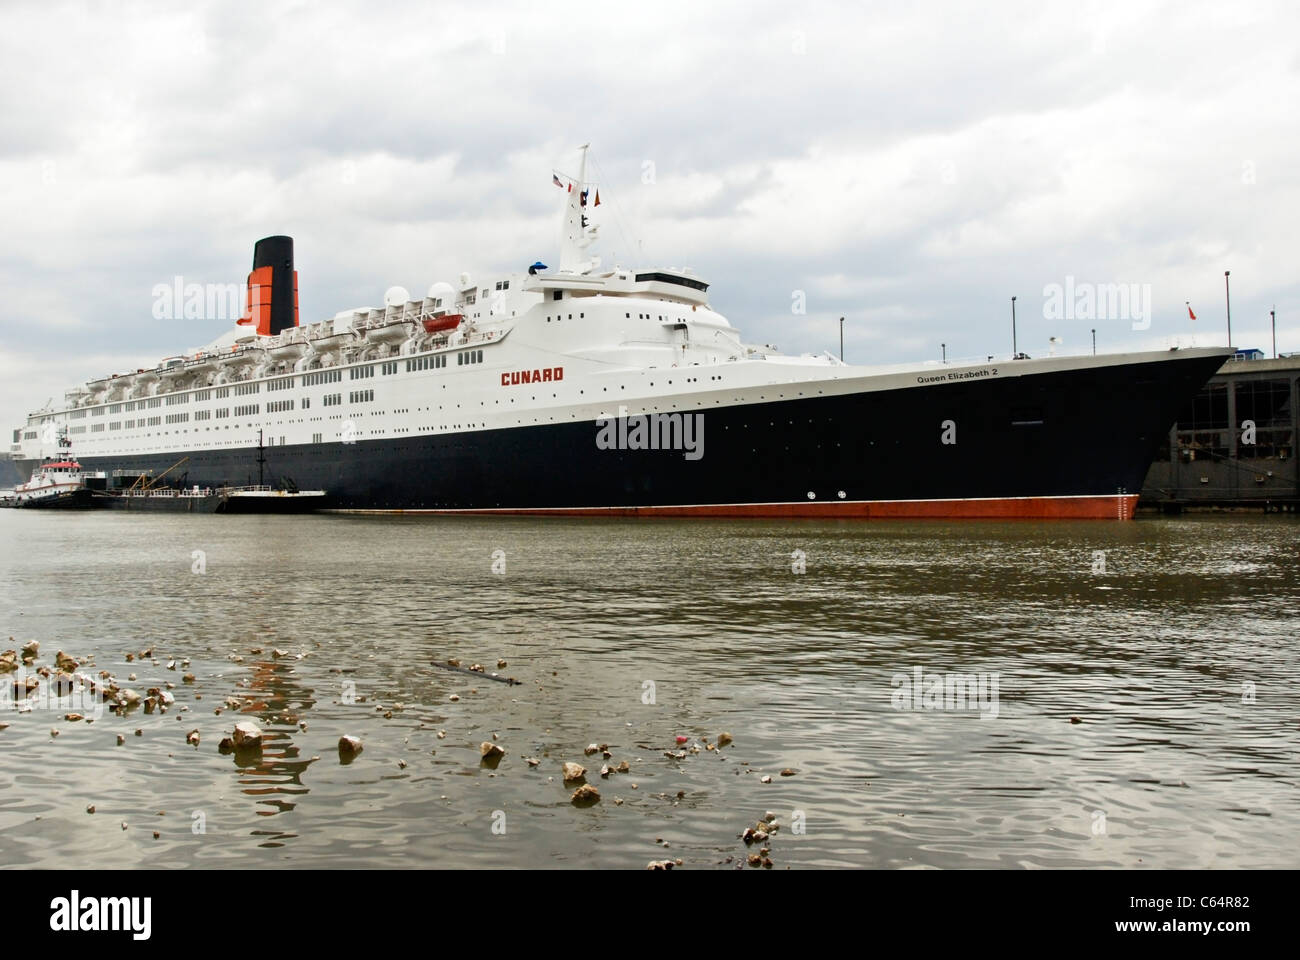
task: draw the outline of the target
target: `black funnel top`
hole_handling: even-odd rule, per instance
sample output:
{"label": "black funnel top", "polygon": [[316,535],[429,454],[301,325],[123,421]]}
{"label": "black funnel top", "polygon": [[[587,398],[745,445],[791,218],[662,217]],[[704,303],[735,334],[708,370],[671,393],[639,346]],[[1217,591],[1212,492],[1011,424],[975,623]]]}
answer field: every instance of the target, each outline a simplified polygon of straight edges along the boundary
{"label": "black funnel top", "polygon": [[274,335],[296,325],[296,302],[294,272],[293,239],[287,236],[272,236],[257,241],[254,253],[253,269],[272,267],[270,335]]}

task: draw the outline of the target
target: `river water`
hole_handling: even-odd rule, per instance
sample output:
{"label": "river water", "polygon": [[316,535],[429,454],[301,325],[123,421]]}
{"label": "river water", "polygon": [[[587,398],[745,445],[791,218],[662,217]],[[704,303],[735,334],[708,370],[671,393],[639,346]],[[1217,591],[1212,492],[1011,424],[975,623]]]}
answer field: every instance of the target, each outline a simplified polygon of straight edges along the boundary
{"label": "river water", "polygon": [[[0,510],[1,650],[40,640],[40,667],[60,649],[140,692],[174,682],[171,710],[66,721],[70,701],[4,701],[0,734],[0,865],[42,867],[643,867],[651,860],[680,858],[686,868],[733,868],[752,851],[737,836],[770,810],[782,826],[766,843],[774,867],[1296,867],[1300,862],[1296,689],[1300,688],[1300,524],[1287,517],[1219,517],[1064,523],[583,520],[321,516],[271,518]],[[239,719],[253,719],[267,734],[261,754],[222,753],[217,745]],[[560,774],[563,760],[584,763],[601,802],[578,808]],[[518,686],[433,667],[451,658],[519,679]],[[967,700],[943,686],[947,674],[980,681]],[[362,738],[364,751],[346,763],[336,747],[342,734]],[[506,753],[495,767],[480,761],[480,745],[494,737]],[[631,772],[600,778],[600,766],[627,760]],[[716,751],[704,748],[726,730],[734,742]],[[611,759],[582,750],[607,743]]]}

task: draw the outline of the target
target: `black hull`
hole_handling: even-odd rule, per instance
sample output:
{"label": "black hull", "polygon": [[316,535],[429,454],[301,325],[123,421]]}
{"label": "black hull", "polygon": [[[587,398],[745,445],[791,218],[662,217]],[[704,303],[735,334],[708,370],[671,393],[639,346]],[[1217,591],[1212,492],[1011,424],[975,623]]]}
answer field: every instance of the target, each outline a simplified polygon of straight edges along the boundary
{"label": "black hull", "polygon": [[[292,477],[299,487],[327,490],[326,508],[356,510],[642,512],[648,509],[719,514],[1116,516],[1115,498],[1121,515],[1130,515],[1149,465],[1176,415],[1224,361],[1221,355],[1170,356],[1166,359],[935,384],[884,391],[790,399],[701,410],[704,423],[703,457],[688,461],[680,451],[599,449],[593,421],[358,442],[289,445],[265,450],[268,474]],[[257,448],[187,451],[187,482],[207,486],[242,483],[257,472]],[[90,468],[164,471],[181,453],[171,451],[159,455],[82,459]],[[999,513],[950,506],[983,502],[1013,505]],[[945,420],[955,423],[956,444],[941,443]],[[1099,498],[1094,508],[1076,505],[1089,498]]]}
{"label": "black hull", "polygon": [[196,497],[168,497],[124,496],[112,494],[100,494],[95,497],[93,505],[98,508],[142,512],[216,513],[223,498],[217,495]]}
{"label": "black hull", "polygon": [[47,497],[31,500],[8,500],[0,502],[0,506],[21,509],[90,509],[94,507],[91,491],[87,490],[78,490]]}

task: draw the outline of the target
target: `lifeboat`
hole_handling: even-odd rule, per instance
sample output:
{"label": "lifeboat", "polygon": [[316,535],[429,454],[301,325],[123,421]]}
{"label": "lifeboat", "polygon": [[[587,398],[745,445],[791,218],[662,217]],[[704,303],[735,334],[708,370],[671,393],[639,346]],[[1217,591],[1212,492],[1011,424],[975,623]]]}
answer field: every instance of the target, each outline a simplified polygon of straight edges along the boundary
{"label": "lifeboat", "polygon": [[463,320],[463,314],[447,314],[439,317],[427,318],[421,320],[426,333],[431,334],[454,330]]}

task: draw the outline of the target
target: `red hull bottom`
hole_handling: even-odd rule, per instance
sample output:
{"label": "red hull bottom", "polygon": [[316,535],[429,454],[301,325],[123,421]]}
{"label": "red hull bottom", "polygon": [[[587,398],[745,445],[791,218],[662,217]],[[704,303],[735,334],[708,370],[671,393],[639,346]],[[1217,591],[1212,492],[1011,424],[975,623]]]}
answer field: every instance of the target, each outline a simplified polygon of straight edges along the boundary
{"label": "red hull bottom", "polygon": [[1138,494],[1092,496],[993,498],[945,500],[848,501],[619,507],[547,508],[506,508],[390,510],[345,510],[336,512],[374,513],[599,517],[709,517],[903,519],[1095,519],[1132,520]]}

